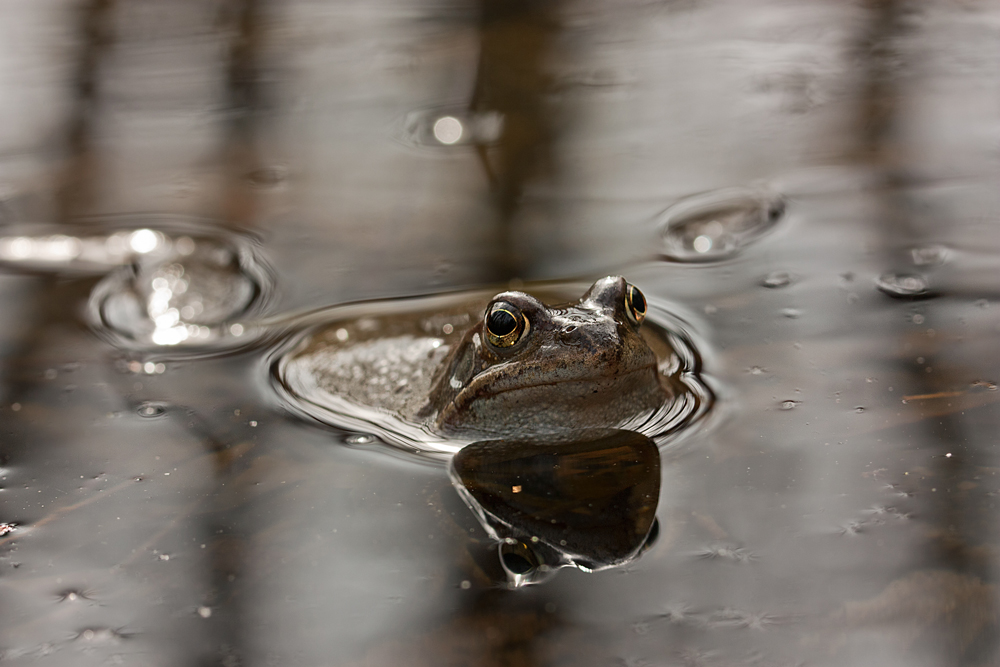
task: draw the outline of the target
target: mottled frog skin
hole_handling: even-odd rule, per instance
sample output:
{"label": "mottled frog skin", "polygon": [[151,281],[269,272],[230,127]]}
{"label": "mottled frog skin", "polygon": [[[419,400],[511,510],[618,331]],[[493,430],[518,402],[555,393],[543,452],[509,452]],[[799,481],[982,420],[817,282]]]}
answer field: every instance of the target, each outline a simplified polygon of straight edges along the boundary
{"label": "mottled frog skin", "polygon": [[[380,311],[375,301],[364,316],[363,305],[337,310],[344,315],[308,332],[283,358],[279,372],[288,392],[300,401],[319,407],[334,416],[322,418],[334,424],[354,406],[366,415],[390,416],[440,436],[472,439],[554,433],[587,428],[610,428],[634,423],[672,403],[686,388],[677,380],[679,362],[664,330],[643,323],[647,306],[642,293],[619,276],[597,280],[576,303],[548,307],[540,299],[520,291],[503,292],[492,297],[474,296],[460,304],[457,297],[431,297],[418,308],[415,301],[387,302]],[[344,426],[358,428],[357,418]]]}
{"label": "mottled frog skin", "polygon": [[[483,319],[468,329],[437,375],[427,403],[417,416],[433,419],[435,428],[441,432],[514,433],[547,433],[571,429],[615,426],[639,414],[656,409],[671,398],[661,382],[656,355],[638,332],[647,307],[640,293],[620,277],[610,277],[597,281],[577,303],[553,308],[522,292],[505,292],[494,296]],[[490,329],[494,319],[500,326],[509,325],[518,338],[505,346]],[[630,293],[642,307],[636,312]]]}

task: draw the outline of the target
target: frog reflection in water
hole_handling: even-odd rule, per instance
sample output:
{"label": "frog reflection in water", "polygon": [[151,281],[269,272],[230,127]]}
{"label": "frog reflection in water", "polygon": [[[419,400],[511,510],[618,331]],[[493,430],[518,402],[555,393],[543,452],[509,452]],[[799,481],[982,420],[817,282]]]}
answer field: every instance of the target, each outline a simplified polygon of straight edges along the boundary
{"label": "frog reflection in water", "polygon": [[443,435],[467,436],[560,433],[570,429],[613,427],[647,416],[668,404],[686,388],[671,377],[679,367],[673,350],[661,332],[641,334],[648,304],[640,291],[620,277],[609,277],[596,281],[578,302],[552,308],[526,293],[511,291],[494,296],[477,322],[466,313],[464,332],[459,311],[422,320],[423,331],[431,335],[415,335],[398,316],[329,323],[305,338],[286,358],[281,371],[283,382],[299,400],[321,405],[326,397],[341,397],[353,404],[390,413]]}

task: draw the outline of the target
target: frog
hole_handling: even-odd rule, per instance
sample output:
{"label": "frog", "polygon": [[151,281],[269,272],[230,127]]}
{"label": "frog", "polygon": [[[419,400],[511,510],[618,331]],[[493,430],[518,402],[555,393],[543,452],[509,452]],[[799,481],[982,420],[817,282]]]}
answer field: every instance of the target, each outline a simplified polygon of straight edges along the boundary
{"label": "frog", "polygon": [[577,303],[551,307],[524,292],[508,291],[495,295],[486,308],[484,317],[467,331],[448,356],[418,417],[432,419],[436,430],[446,433],[474,432],[478,435],[546,434],[584,428],[611,427],[670,401],[670,393],[659,379],[657,356],[638,332],[648,309],[642,292],[619,276],[610,276],[595,282]]}
{"label": "frog", "polygon": [[359,304],[329,314],[326,322],[305,332],[281,356],[274,372],[286,397],[308,415],[335,426],[400,437],[413,447],[415,441],[471,441],[489,438],[544,436],[594,428],[616,428],[664,421],[655,416],[688,414],[699,401],[683,376],[690,371],[676,348],[680,338],[646,322],[649,305],[641,290],[621,276],[608,276],[593,283],[576,301],[548,306],[539,295],[556,291],[545,287],[533,293],[510,289],[488,297],[478,292],[464,301],[458,295],[412,301]]}

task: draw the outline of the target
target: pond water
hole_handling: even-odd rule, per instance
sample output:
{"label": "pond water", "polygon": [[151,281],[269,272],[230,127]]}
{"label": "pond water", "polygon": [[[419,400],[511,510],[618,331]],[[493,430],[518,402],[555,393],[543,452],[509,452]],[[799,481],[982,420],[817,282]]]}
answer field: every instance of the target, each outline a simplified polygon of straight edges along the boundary
{"label": "pond water", "polygon": [[[712,0],[527,2],[341,3],[192,0],[177,2],[54,0],[6,4],[0,31],[0,607],[0,660],[15,665],[991,665],[1000,660],[997,566],[1000,293],[998,45],[1000,9],[995,2]],[[666,431],[600,430],[565,438],[487,438],[469,445],[352,414],[289,383],[281,368],[311,331],[351,340],[368,325],[440,327],[442,341],[504,289],[538,293],[546,303],[578,300],[588,284],[618,274],[646,294],[649,328],[667,336],[700,399]]]}

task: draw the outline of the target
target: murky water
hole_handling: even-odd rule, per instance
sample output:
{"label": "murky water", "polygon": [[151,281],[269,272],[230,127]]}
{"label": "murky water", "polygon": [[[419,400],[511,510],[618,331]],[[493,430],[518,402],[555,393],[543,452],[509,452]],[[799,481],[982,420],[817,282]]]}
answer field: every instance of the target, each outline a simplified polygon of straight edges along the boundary
{"label": "murky water", "polygon": [[[173,4],[61,0],[7,4],[0,31],[0,507],[0,660],[16,665],[989,665],[997,663],[998,326],[998,119],[995,86],[1000,9],[995,2],[623,2],[322,3],[191,0]],[[550,440],[489,439],[471,445],[410,434],[309,401],[279,370],[303,338],[320,331],[354,342],[363,322],[453,331],[502,289],[551,290],[554,301],[575,300],[596,278],[621,274],[649,298],[651,324],[685,351],[676,370],[700,375],[713,400],[662,441],[626,429]],[[371,364],[386,360],[373,328]]]}

